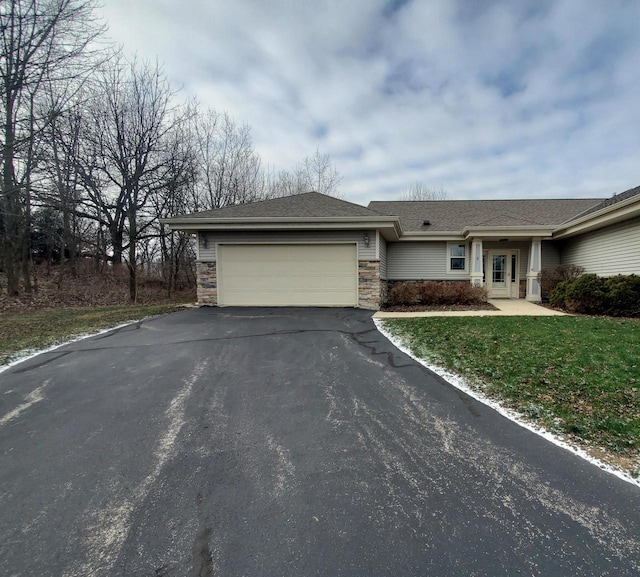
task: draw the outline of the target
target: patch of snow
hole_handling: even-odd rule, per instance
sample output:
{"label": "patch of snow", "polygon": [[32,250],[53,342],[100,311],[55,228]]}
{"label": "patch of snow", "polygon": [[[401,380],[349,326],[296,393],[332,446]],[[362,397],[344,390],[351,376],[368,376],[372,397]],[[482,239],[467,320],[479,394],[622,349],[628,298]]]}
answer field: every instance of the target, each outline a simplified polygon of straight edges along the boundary
{"label": "patch of snow", "polygon": [[88,338],[104,334],[110,331],[117,330],[139,321],[142,319],[135,319],[115,326],[90,333],[83,333],[73,338],[44,349],[26,349],[17,353],[16,358],[7,364],[3,365],[0,365],[0,373],[1,373],[19,364],[44,353],[48,353],[62,347],[79,341]]}
{"label": "patch of snow", "polygon": [[594,457],[583,449],[568,443],[564,438],[549,431],[525,419],[522,415],[511,409],[505,407],[495,400],[488,397],[481,392],[471,387],[464,378],[441,367],[432,364],[425,360],[415,356],[402,340],[386,330],[384,321],[373,318],[374,323],[379,332],[384,336],[401,351],[422,365],[474,399],[488,406],[503,416],[541,437],[597,466],[601,469],[620,478],[625,481],[640,487],[640,478],[635,478],[625,471],[616,468]]}

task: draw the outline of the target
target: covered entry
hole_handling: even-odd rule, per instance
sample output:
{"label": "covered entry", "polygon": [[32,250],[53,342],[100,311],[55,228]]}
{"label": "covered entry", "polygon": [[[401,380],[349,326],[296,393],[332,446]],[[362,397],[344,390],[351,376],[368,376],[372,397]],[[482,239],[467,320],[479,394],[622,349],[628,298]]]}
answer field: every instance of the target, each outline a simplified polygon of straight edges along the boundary
{"label": "covered entry", "polygon": [[503,250],[490,250],[485,252],[484,259],[484,281],[488,291],[490,298],[518,298],[519,294],[519,250]]}
{"label": "covered entry", "polygon": [[515,238],[486,239],[482,238],[473,238],[471,251],[472,257],[470,275],[472,284],[486,287],[490,298],[511,298],[516,299],[524,296],[528,301],[537,302],[541,300],[540,287],[538,279],[538,275],[541,269],[542,255],[541,238],[517,236],[512,234]]}
{"label": "covered entry", "polygon": [[343,244],[219,244],[217,248],[218,306],[358,306],[358,271],[357,248],[355,243]]}

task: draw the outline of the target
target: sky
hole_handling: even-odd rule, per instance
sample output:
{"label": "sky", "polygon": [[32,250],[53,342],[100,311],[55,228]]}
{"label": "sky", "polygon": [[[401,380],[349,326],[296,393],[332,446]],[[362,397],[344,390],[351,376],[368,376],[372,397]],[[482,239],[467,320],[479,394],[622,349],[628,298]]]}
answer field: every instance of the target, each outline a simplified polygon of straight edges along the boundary
{"label": "sky", "polygon": [[370,200],[395,200],[415,182],[446,193],[449,199],[606,197],[640,185],[640,73],[640,0],[103,0],[101,12],[109,26],[109,35],[127,54],[164,63],[164,71],[183,97],[197,96],[202,105],[227,112],[238,122],[250,125],[256,152],[274,169],[289,169],[317,150],[328,155],[342,175],[340,191],[346,200],[366,205]]}

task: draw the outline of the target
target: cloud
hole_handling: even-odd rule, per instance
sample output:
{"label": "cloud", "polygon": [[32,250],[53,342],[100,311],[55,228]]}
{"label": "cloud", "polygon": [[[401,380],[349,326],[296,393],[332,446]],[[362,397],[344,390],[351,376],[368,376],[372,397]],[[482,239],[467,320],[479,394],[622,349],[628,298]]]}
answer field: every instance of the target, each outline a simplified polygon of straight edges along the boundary
{"label": "cloud", "polygon": [[188,94],[197,94],[200,101],[251,125],[255,146],[267,164],[287,169],[317,149],[329,154],[343,176],[341,188],[347,199],[358,202],[396,197],[415,181],[447,190],[451,198],[489,198],[573,196],[607,196],[638,184],[640,108],[636,103],[640,87],[640,42],[634,28],[640,16],[640,4],[632,2],[585,3],[579,0],[509,2],[500,0],[477,3],[460,0],[402,1],[370,0],[298,2],[294,0],[194,1],[106,0],[104,10],[114,38],[141,56],[163,60],[168,76]]}

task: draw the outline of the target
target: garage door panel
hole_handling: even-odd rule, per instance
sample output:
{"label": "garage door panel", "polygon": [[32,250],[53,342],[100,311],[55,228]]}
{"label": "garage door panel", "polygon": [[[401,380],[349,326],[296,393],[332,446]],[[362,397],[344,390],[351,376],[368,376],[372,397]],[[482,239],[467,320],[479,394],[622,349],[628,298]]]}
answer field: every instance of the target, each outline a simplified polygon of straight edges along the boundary
{"label": "garage door panel", "polygon": [[246,260],[229,262],[225,260],[223,264],[224,274],[228,276],[249,277],[274,277],[284,275],[288,277],[321,277],[327,275],[338,277],[356,273],[352,262],[328,261],[264,261]]}
{"label": "garage door panel", "polygon": [[357,257],[355,245],[218,245],[219,302],[222,306],[355,306],[357,302]]}
{"label": "garage door panel", "polygon": [[275,277],[268,279],[268,283],[263,277],[255,276],[242,276],[230,277],[225,274],[224,281],[224,290],[230,289],[235,292],[240,291],[270,292],[277,291],[281,291],[285,292],[289,291],[302,290],[310,293],[315,292],[331,292],[348,290],[352,290],[351,287],[339,288],[339,284],[341,277],[316,276],[312,277],[290,276],[285,276]]}
{"label": "garage door panel", "polygon": [[[350,291],[334,291],[330,294],[326,291],[307,291],[303,294],[287,291],[265,291],[258,293],[252,290],[235,291],[233,299],[229,302],[223,302],[221,306],[353,306],[353,297]],[[333,302],[338,304],[328,305],[326,302]]]}

